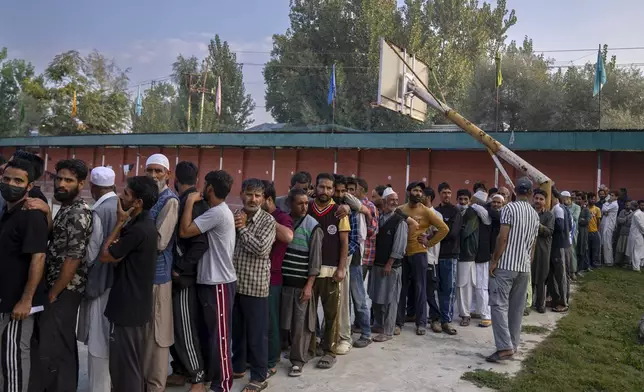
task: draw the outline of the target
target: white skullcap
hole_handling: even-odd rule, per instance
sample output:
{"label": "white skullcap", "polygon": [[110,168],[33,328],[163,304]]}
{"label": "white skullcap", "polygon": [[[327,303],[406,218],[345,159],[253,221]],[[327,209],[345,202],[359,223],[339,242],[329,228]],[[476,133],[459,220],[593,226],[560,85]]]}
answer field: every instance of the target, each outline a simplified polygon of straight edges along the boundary
{"label": "white skullcap", "polygon": [[159,153],[151,155],[147,160],[146,163],[146,167],[155,164],[159,165],[163,167],[167,170],[171,169],[170,168],[169,162],[168,158],[164,155]]}
{"label": "white skullcap", "polygon": [[478,190],[475,194],[474,192],[473,198],[475,198],[483,202],[487,201],[488,197],[488,195],[486,192]]}
{"label": "white skullcap", "polygon": [[560,195],[562,196],[560,197],[571,197],[571,193],[567,191],[562,191]]}
{"label": "white skullcap", "polygon": [[500,199],[501,202],[504,202],[505,200],[503,195],[499,194],[495,194],[492,198],[493,200],[496,199]]}
{"label": "white skullcap", "polygon": [[111,168],[99,166],[92,169],[90,177],[90,182],[95,185],[103,187],[107,187],[114,186],[115,182],[115,172]]}
{"label": "white skullcap", "polygon": [[383,191],[382,198],[385,199],[389,196],[396,193],[396,191],[395,193],[391,187],[388,187]]}

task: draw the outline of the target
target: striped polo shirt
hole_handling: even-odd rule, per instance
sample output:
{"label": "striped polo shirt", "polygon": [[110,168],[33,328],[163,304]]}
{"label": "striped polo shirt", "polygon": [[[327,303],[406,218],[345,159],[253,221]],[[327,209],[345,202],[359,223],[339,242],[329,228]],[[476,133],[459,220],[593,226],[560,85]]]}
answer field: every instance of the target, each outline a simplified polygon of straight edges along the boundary
{"label": "striped polo shirt", "polygon": [[525,201],[517,201],[504,206],[501,211],[501,225],[508,225],[510,228],[506,248],[499,261],[498,268],[516,272],[530,272],[531,256],[531,251],[536,239],[540,222],[538,214],[529,202]]}

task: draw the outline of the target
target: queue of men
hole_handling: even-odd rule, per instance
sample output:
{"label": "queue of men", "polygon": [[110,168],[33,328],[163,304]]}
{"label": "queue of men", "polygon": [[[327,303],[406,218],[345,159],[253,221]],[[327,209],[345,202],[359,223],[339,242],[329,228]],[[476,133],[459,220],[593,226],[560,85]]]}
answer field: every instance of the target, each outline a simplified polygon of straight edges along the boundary
{"label": "queue of men", "polygon": [[[198,190],[199,170],[192,162],[178,162],[172,185],[169,159],[160,153],[148,157],[145,176],[130,177],[122,194],[115,194],[115,173],[108,166],[91,169],[77,158],[56,163],[54,198],[62,205],[54,219],[45,197],[33,184],[44,171],[38,156],[20,151],[4,166],[0,185],[3,207],[0,219],[0,244],[6,252],[0,267],[0,321],[3,363],[0,384],[4,391],[76,391],[78,380],[77,340],[87,344],[90,391],[163,391],[168,386],[189,385],[191,391],[231,391],[233,380],[249,377],[243,392],[262,391],[268,387],[268,379],[276,374],[283,349],[291,362],[288,376],[299,377],[313,357],[318,369],[331,369],[343,354],[395,338],[407,322],[414,322],[416,335],[423,336],[429,327],[434,333],[458,334],[452,323],[456,311],[462,328],[479,319],[478,327],[492,326],[497,350],[486,359],[493,363],[511,358],[519,347],[522,316],[533,306],[542,314],[548,305],[555,313],[568,311],[570,282],[592,267],[629,262],[637,272],[644,263],[644,201],[619,203],[619,194],[609,191],[597,201],[587,194],[552,191],[552,205],[546,206],[547,194],[526,178],[518,179],[512,192],[505,188],[487,190],[482,183],[454,192],[448,182],[437,185],[439,204],[434,208],[435,191],[423,182],[411,182],[400,196],[389,184],[374,187],[369,201],[367,181],[337,174],[296,172],[287,195],[278,197],[271,181],[249,178],[235,189],[232,177],[222,169],[206,174]],[[233,212],[225,199],[237,189],[243,206]],[[79,195],[87,180],[94,203],[91,208]]]}

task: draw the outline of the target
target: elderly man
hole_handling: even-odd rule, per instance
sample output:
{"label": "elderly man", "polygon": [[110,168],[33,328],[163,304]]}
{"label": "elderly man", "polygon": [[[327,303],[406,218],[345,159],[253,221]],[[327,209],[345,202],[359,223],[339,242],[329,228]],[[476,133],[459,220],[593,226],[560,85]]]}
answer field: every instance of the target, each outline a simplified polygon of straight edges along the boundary
{"label": "elderly man", "polygon": [[641,267],[644,267],[644,200],[638,200],[638,209],[633,214],[629,235],[626,255],[630,258],[632,265],[634,271],[640,271]]}
{"label": "elderly man", "polygon": [[368,284],[368,294],[371,299],[374,316],[373,332],[380,333],[372,339],[376,342],[382,342],[392,339],[396,325],[396,321],[401,290],[402,262],[407,244],[408,227],[403,216],[395,213],[399,203],[398,195],[390,188],[386,188],[383,192],[382,201],[382,213],[379,219],[379,231],[376,237],[376,255]]}
{"label": "elderly man", "polygon": [[90,173],[90,189],[92,197],[95,201],[92,207],[92,231],[85,258],[88,267],[86,288],[80,308],[77,329],[77,340],[85,343],[88,347],[88,365],[90,390],[98,392],[108,392],[112,389],[109,371],[109,320],[104,316],[114,278],[114,265],[99,262],[100,251],[104,242],[113,230],[117,223],[117,217],[118,197],[114,191],[115,173],[111,168],[103,167],[95,167]]}
{"label": "elderly man", "polygon": [[168,374],[169,348],[174,342],[172,303],[172,290],[171,273],[173,262],[173,251],[175,240],[175,231],[178,220],[179,198],[167,187],[170,176],[170,166],[168,158],[162,154],[152,154],[146,162],[146,175],[156,181],[158,188],[158,199],[156,203],[150,210],[150,215],[155,222],[158,234],[156,271],[153,288],[153,299],[152,320],[156,321],[149,323],[146,332],[146,338],[144,358],[144,375],[148,392],[164,391]]}

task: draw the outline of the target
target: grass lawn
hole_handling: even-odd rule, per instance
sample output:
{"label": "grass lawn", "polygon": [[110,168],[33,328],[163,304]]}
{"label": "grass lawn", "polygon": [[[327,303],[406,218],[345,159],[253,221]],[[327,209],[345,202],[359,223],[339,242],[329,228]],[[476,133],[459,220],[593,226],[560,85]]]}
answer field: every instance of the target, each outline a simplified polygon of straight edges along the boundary
{"label": "grass lawn", "polygon": [[566,392],[581,391],[586,392],[599,391],[644,392],[644,345],[638,344],[638,323],[644,312],[644,275],[619,268],[605,268],[588,273],[581,281],[574,295],[568,315],[559,321],[555,330],[529,354],[522,365],[522,369],[514,378],[503,374],[503,365],[491,365],[496,371],[480,370],[464,373],[463,379],[470,380],[477,385],[508,392],[546,391],[551,392],[559,391]]}

